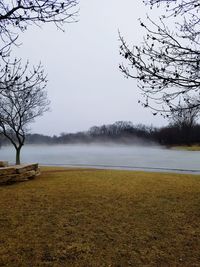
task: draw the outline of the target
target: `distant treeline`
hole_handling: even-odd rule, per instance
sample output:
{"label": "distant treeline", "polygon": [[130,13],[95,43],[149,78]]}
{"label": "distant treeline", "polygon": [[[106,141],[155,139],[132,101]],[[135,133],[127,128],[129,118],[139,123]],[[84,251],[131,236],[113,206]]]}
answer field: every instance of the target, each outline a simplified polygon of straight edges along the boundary
{"label": "distant treeline", "polygon": [[[180,127],[180,125],[169,125],[164,127],[158,128],[151,126],[146,126],[142,124],[134,125],[130,122],[123,121],[119,121],[112,124],[99,126],[95,126],[91,127],[88,131],[83,132],[71,133],[63,133],[58,136],[50,136],[39,134],[27,134],[26,140],[26,144],[65,144],[88,143],[104,142],[125,143],[129,144],[130,143],[151,144],[155,143],[168,146],[173,145],[182,145],[186,144],[188,145],[200,143],[200,125],[198,124],[192,127]],[[0,139],[0,143],[1,145],[10,143],[1,134]]]}

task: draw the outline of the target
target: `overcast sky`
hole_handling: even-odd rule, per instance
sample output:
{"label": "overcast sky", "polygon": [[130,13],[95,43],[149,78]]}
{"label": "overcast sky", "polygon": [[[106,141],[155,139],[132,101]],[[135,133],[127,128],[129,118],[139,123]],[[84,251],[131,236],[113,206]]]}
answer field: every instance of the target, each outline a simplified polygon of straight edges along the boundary
{"label": "overcast sky", "polygon": [[[73,132],[85,130],[92,126],[113,123],[120,120],[131,121],[135,124],[141,123],[149,125],[161,126],[167,124],[167,121],[158,116],[154,117],[149,109],[145,109],[138,104],[138,98],[141,98],[140,93],[134,80],[124,78],[117,67],[123,60],[119,54],[119,50],[118,29],[130,44],[137,43],[142,40],[142,35],[141,28],[138,21],[138,17],[145,17],[149,9],[145,7],[141,0],[104,0],[100,1],[92,0],[80,0],[79,22],[65,25],[65,33],[58,31],[52,24],[41,28],[29,27],[27,32],[20,35],[20,40],[24,44],[14,52],[25,60],[29,59],[31,64],[36,64],[41,61],[48,75],[49,82],[47,87],[49,98],[51,102],[51,112],[46,113],[43,117],[36,119],[35,123],[31,125],[31,132],[53,135],[65,132]],[[156,10],[153,15],[156,16],[159,10]]]}

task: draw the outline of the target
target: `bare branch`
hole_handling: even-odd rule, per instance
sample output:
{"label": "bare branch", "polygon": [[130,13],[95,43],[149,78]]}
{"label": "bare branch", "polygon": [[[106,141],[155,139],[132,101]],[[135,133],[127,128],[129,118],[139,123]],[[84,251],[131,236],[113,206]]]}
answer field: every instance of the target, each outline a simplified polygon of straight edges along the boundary
{"label": "bare branch", "polygon": [[[123,74],[127,77],[137,79],[138,86],[146,100],[141,102],[144,107],[151,107],[153,110],[165,113],[167,117],[171,112],[175,111],[189,103],[195,107],[200,106],[200,94],[199,90],[200,86],[200,44],[197,43],[196,39],[194,40],[180,29],[176,29],[176,33],[168,28],[164,19],[161,19],[159,24],[148,17],[148,20],[146,24],[140,21],[140,25],[146,30],[146,35],[140,46],[133,45],[133,49],[129,47],[121,35],[120,36],[120,40],[121,44],[120,49],[120,53],[124,58],[127,64],[122,63],[119,67]],[[168,1],[149,1],[153,4]],[[191,101],[195,94],[196,101]],[[185,3],[189,1],[182,1]]]}
{"label": "bare branch", "polygon": [[0,49],[1,56],[8,56],[10,51],[9,49],[11,44],[16,43],[18,36],[19,31],[23,32],[31,25],[35,25],[39,26],[45,23],[54,23],[59,29],[63,29],[63,24],[68,23],[75,22],[78,10],[76,8],[79,0],[34,0],[30,1],[24,0],[2,0],[0,3],[0,33],[1,41],[4,45]]}

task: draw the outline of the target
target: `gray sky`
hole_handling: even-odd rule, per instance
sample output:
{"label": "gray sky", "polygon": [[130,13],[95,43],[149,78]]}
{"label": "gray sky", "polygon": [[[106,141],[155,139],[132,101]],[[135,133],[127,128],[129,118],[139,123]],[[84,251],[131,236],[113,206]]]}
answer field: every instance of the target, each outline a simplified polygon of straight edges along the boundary
{"label": "gray sky", "polygon": [[129,120],[136,124],[141,123],[149,125],[161,126],[167,123],[162,117],[154,117],[149,109],[145,109],[137,103],[140,94],[135,81],[131,79],[125,79],[117,67],[123,60],[119,55],[118,29],[129,43],[136,43],[143,39],[140,25],[137,18],[145,16],[149,9],[143,5],[142,0],[104,0],[100,1],[90,0],[81,0],[80,5],[79,22],[65,25],[65,33],[59,31],[52,25],[46,25],[42,29],[35,27],[29,28],[26,33],[20,35],[20,40],[23,44],[20,48],[16,50],[16,54],[25,60],[30,59],[30,64],[36,64],[41,61],[48,75],[48,94],[51,101],[51,112],[46,113],[43,117],[37,118],[35,123],[31,125],[31,132],[53,135],[63,132],[73,132],[85,130],[92,126],[97,125],[113,123],[119,120]]}

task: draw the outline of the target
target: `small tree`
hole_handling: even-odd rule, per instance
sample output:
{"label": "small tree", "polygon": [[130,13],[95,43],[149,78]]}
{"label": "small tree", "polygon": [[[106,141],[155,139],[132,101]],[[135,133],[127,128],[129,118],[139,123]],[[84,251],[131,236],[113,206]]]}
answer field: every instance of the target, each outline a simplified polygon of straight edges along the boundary
{"label": "small tree", "polygon": [[45,90],[47,80],[42,67],[40,64],[35,68],[34,67],[32,71],[28,71],[28,62],[23,68],[20,62],[15,62],[14,66],[10,67],[7,65],[5,69],[5,74],[0,82],[0,129],[2,133],[12,144],[16,150],[16,164],[20,164],[20,153],[21,149],[24,144],[26,135],[28,129],[27,126],[37,117],[42,115],[48,110],[49,102],[47,98],[47,94]]}

